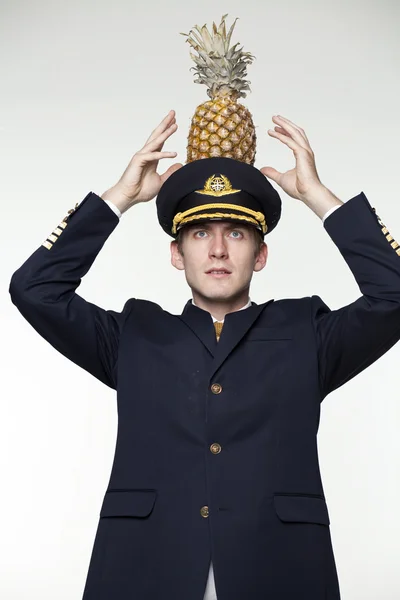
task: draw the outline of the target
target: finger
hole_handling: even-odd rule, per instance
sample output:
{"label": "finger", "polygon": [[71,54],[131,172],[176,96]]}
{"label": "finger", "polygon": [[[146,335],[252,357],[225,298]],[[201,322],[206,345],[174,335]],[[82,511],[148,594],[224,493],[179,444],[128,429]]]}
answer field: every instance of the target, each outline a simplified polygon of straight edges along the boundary
{"label": "finger", "polygon": [[159,160],[163,158],[169,158],[177,156],[177,152],[169,151],[163,151],[161,152],[139,152],[134,156],[143,164],[154,161]]}
{"label": "finger", "polygon": [[160,123],[153,131],[149,139],[152,138],[156,137],[161,132],[165,130],[175,119],[175,111],[171,109],[168,113]]}
{"label": "finger", "polygon": [[161,150],[165,141],[177,130],[178,126],[176,123],[172,123],[164,132],[160,133],[160,135],[149,142],[142,148],[142,151],[148,151]]}
{"label": "finger", "polygon": [[[296,140],[293,139],[287,135],[281,134],[276,131],[270,129],[269,131],[268,129],[268,134],[279,139],[295,152],[299,151],[299,145]],[[304,146],[300,146],[303,147],[305,150]]]}
{"label": "finger", "polygon": [[145,144],[145,145],[156,137],[168,127],[169,127],[175,118],[175,111],[171,110],[155,129],[153,131],[147,140]]}
{"label": "finger", "polygon": [[273,128],[280,133],[286,135],[288,135],[288,132],[283,129],[283,128],[276,126]]}
{"label": "finger", "polygon": [[278,116],[273,116],[272,120],[280,125],[284,130],[288,134],[301,146],[305,148],[309,148],[309,143],[306,137],[304,132],[293,123],[290,122],[282,117]]}
{"label": "finger", "polygon": [[277,183],[280,184],[281,176],[282,178],[282,173],[271,167],[266,166],[260,169],[261,173],[263,173],[267,178],[271,179]]}
{"label": "finger", "polygon": [[286,130],[280,127],[275,126],[274,129],[274,130],[283,135],[291,137],[291,134]]}
{"label": "finger", "polygon": [[180,169],[183,165],[182,163],[176,163],[172,165],[160,176],[160,178],[163,184],[166,180],[166,179],[176,171]]}
{"label": "finger", "polygon": [[304,131],[296,125],[287,119],[280,116],[273,116],[272,120],[280,125],[285,129],[292,134],[293,139],[297,141],[302,147],[309,148],[309,142],[307,137]]}
{"label": "finger", "polygon": [[309,144],[309,141],[304,129],[292,122],[288,119],[279,115],[277,115],[275,116],[279,118],[283,121],[281,122],[286,122],[296,128],[304,137]]}
{"label": "finger", "polygon": [[290,125],[299,131],[305,134],[304,129],[294,123],[288,119],[279,115],[275,115],[274,114],[273,119],[275,119],[279,122],[285,123]]}
{"label": "finger", "polygon": [[165,132],[161,134],[156,138],[143,147],[142,151],[161,151],[165,142],[178,128],[177,124],[172,124]]}

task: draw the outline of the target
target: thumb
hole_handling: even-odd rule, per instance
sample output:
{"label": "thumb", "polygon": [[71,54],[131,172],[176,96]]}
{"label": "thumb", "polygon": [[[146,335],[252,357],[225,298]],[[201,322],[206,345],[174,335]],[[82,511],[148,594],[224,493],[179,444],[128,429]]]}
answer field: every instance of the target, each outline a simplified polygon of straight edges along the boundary
{"label": "thumb", "polygon": [[267,177],[271,179],[277,183],[280,178],[282,174],[272,167],[267,166],[260,169],[260,171]]}
{"label": "thumb", "polygon": [[162,183],[164,183],[169,177],[171,175],[176,171],[183,167],[183,164],[179,163],[175,163],[169,167],[165,173],[160,176]]}

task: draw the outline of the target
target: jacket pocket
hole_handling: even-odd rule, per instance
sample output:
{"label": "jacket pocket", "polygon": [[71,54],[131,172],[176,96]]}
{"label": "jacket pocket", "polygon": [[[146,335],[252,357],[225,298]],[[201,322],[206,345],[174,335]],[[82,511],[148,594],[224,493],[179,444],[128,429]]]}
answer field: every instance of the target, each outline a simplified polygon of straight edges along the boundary
{"label": "jacket pocket", "polygon": [[330,525],[330,520],[327,505],[325,499],[316,495],[298,495],[274,494],[273,500],[276,513],[281,521],[288,522],[300,522],[317,523],[325,525]]}
{"label": "jacket pocket", "polygon": [[100,513],[100,518],[105,517],[145,517],[149,516],[153,509],[157,495],[157,490],[153,489],[132,489],[128,490],[108,490],[105,494]]}

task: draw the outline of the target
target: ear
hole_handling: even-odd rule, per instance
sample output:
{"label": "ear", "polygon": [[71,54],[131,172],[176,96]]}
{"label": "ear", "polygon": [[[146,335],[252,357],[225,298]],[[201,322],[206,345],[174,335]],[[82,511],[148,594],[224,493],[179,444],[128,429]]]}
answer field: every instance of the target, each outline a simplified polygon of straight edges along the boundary
{"label": "ear", "polygon": [[179,270],[184,270],[184,261],[182,256],[178,250],[178,244],[176,240],[172,240],[170,244],[171,260],[171,264],[176,268]]}
{"label": "ear", "polygon": [[268,245],[264,242],[263,242],[260,248],[260,250],[257,257],[256,258],[255,264],[253,270],[256,272],[261,271],[265,266],[267,261],[268,255]]}

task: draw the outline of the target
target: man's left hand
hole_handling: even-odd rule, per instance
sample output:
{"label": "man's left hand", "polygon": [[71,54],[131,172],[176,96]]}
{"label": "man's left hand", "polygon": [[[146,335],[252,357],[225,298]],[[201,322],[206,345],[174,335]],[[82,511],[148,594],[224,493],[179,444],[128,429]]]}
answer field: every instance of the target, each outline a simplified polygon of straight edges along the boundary
{"label": "man's left hand", "polygon": [[290,148],[292,149],[296,160],[296,167],[284,173],[280,173],[274,168],[267,166],[260,169],[263,174],[274,181],[290,196],[306,203],[317,197],[325,187],[320,180],[316,168],[314,154],[304,130],[287,119],[279,115],[272,117],[273,121],[279,124],[272,130],[267,130],[270,135],[280,140]]}

